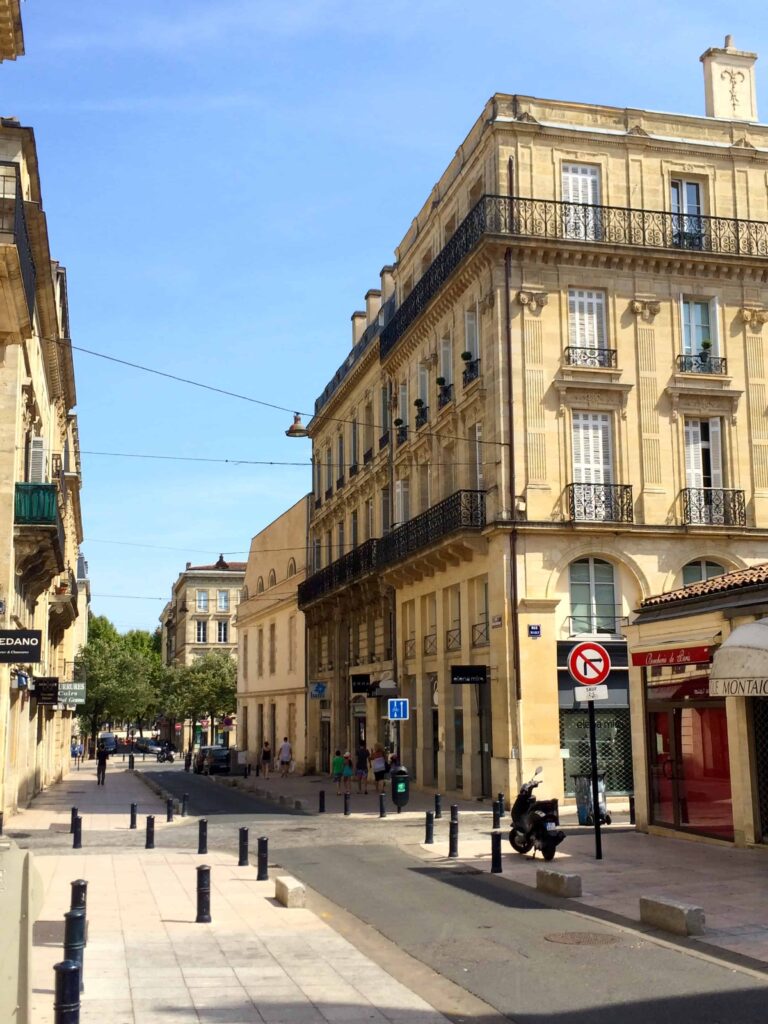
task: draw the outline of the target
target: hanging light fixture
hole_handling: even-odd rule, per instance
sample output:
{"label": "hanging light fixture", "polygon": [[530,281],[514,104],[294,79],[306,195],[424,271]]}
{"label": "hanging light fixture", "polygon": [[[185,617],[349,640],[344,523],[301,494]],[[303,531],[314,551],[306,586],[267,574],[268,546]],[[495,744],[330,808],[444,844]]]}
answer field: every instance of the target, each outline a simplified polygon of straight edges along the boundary
{"label": "hanging light fixture", "polygon": [[301,416],[297,411],[294,415],[293,423],[285,432],[286,436],[290,438],[305,438],[309,436],[307,430],[302,423]]}

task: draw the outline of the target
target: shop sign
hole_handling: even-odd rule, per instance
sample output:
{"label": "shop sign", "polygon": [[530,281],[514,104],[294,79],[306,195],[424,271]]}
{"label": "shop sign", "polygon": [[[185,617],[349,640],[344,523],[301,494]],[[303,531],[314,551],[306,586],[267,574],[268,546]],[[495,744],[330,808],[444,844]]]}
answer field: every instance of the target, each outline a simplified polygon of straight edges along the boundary
{"label": "shop sign", "polygon": [[487,665],[451,665],[451,683],[455,685],[478,685],[487,683]]}
{"label": "shop sign", "polygon": [[351,674],[351,688],[353,694],[358,694],[369,695],[371,688],[371,678],[369,673]]}
{"label": "shop sign", "polygon": [[673,648],[632,653],[632,665],[641,667],[670,666],[709,663],[711,655],[711,647],[707,644],[698,646]]}
{"label": "shop sign", "polygon": [[39,663],[41,659],[41,630],[15,630],[1,629],[0,634],[0,663]]}
{"label": "shop sign", "polygon": [[86,702],[86,682],[60,682],[58,688],[59,698],[61,703],[67,705],[80,705]]}
{"label": "shop sign", "polygon": [[327,685],[325,682],[311,682],[309,686],[309,693],[310,699],[321,699],[325,696]]}
{"label": "shop sign", "polygon": [[762,677],[753,678],[709,679],[709,695],[721,697],[728,696],[759,697],[768,697],[768,678]]}
{"label": "shop sign", "polygon": [[527,628],[528,630],[528,638],[541,638],[542,633],[540,624],[529,624]]}
{"label": "shop sign", "polygon": [[59,704],[59,681],[58,677],[48,677],[38,678],[34,678],[35,696],[38,704],[50,706]]}

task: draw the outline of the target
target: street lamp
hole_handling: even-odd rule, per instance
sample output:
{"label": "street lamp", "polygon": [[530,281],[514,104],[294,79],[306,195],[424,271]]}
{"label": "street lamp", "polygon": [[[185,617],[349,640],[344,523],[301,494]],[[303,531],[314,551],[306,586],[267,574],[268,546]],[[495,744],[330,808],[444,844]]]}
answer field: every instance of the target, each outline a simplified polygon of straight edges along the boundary
{"label": "street lamp", "polygon": [[300,413],[296,412],[291,426],[285,431],[285,435],[290,438],[305,438],[309,436],[307,429],[304,426],[302,422]]}

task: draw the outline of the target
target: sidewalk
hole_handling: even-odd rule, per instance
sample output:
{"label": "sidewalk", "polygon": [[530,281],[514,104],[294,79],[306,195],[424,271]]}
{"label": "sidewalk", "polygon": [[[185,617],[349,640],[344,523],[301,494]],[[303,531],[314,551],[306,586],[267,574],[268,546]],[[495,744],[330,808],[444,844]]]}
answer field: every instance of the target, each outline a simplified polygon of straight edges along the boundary
{"label": "sidewalk", "polygon": [[[32,971],[33,1003],[32,1018],[36,1024],[53,1022],[53,965],[62,959],[63,913],[69,909],[70,882],[80,876],[88,881],[88,941],[85,953],[85,991],[82,997],[81,1024],[212,1023],[233,1024],[447,1024],[446,1018],[368,959],[309,910],[284,908],[274,900],[274,880],[257,883],[255,866],[238,868],[234,856],[214,852],[204,856],[179,850],[107,852],[102,848],[34,857],[45,888],[44,904],[35,926]],[[139,779],[112,766],[103,788],[95,785],[95,768],[87,765],[38,798],[31,807],[8,821],[9,832],[24,829],[68,830],[70,809],[75,802],[93,829],[112,829],[119,847],[120,832],[128,828],[127,809],[132,801],[139,803],[140,814],[157,813],[159,824],[164,807]],[[196,924],[196,865],[211,865],[211,924]]]}

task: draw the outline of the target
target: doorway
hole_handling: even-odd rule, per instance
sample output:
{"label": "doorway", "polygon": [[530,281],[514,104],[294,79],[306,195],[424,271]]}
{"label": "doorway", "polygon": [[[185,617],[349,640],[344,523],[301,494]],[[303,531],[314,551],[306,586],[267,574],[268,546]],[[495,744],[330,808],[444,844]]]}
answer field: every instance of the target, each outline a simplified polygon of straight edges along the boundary
{"label": "doorway", "polygon": [[330,771],[331,735],[331,731],[330,712],[328,716],[321,718],[320,725],[320,772],[323,773]]}

